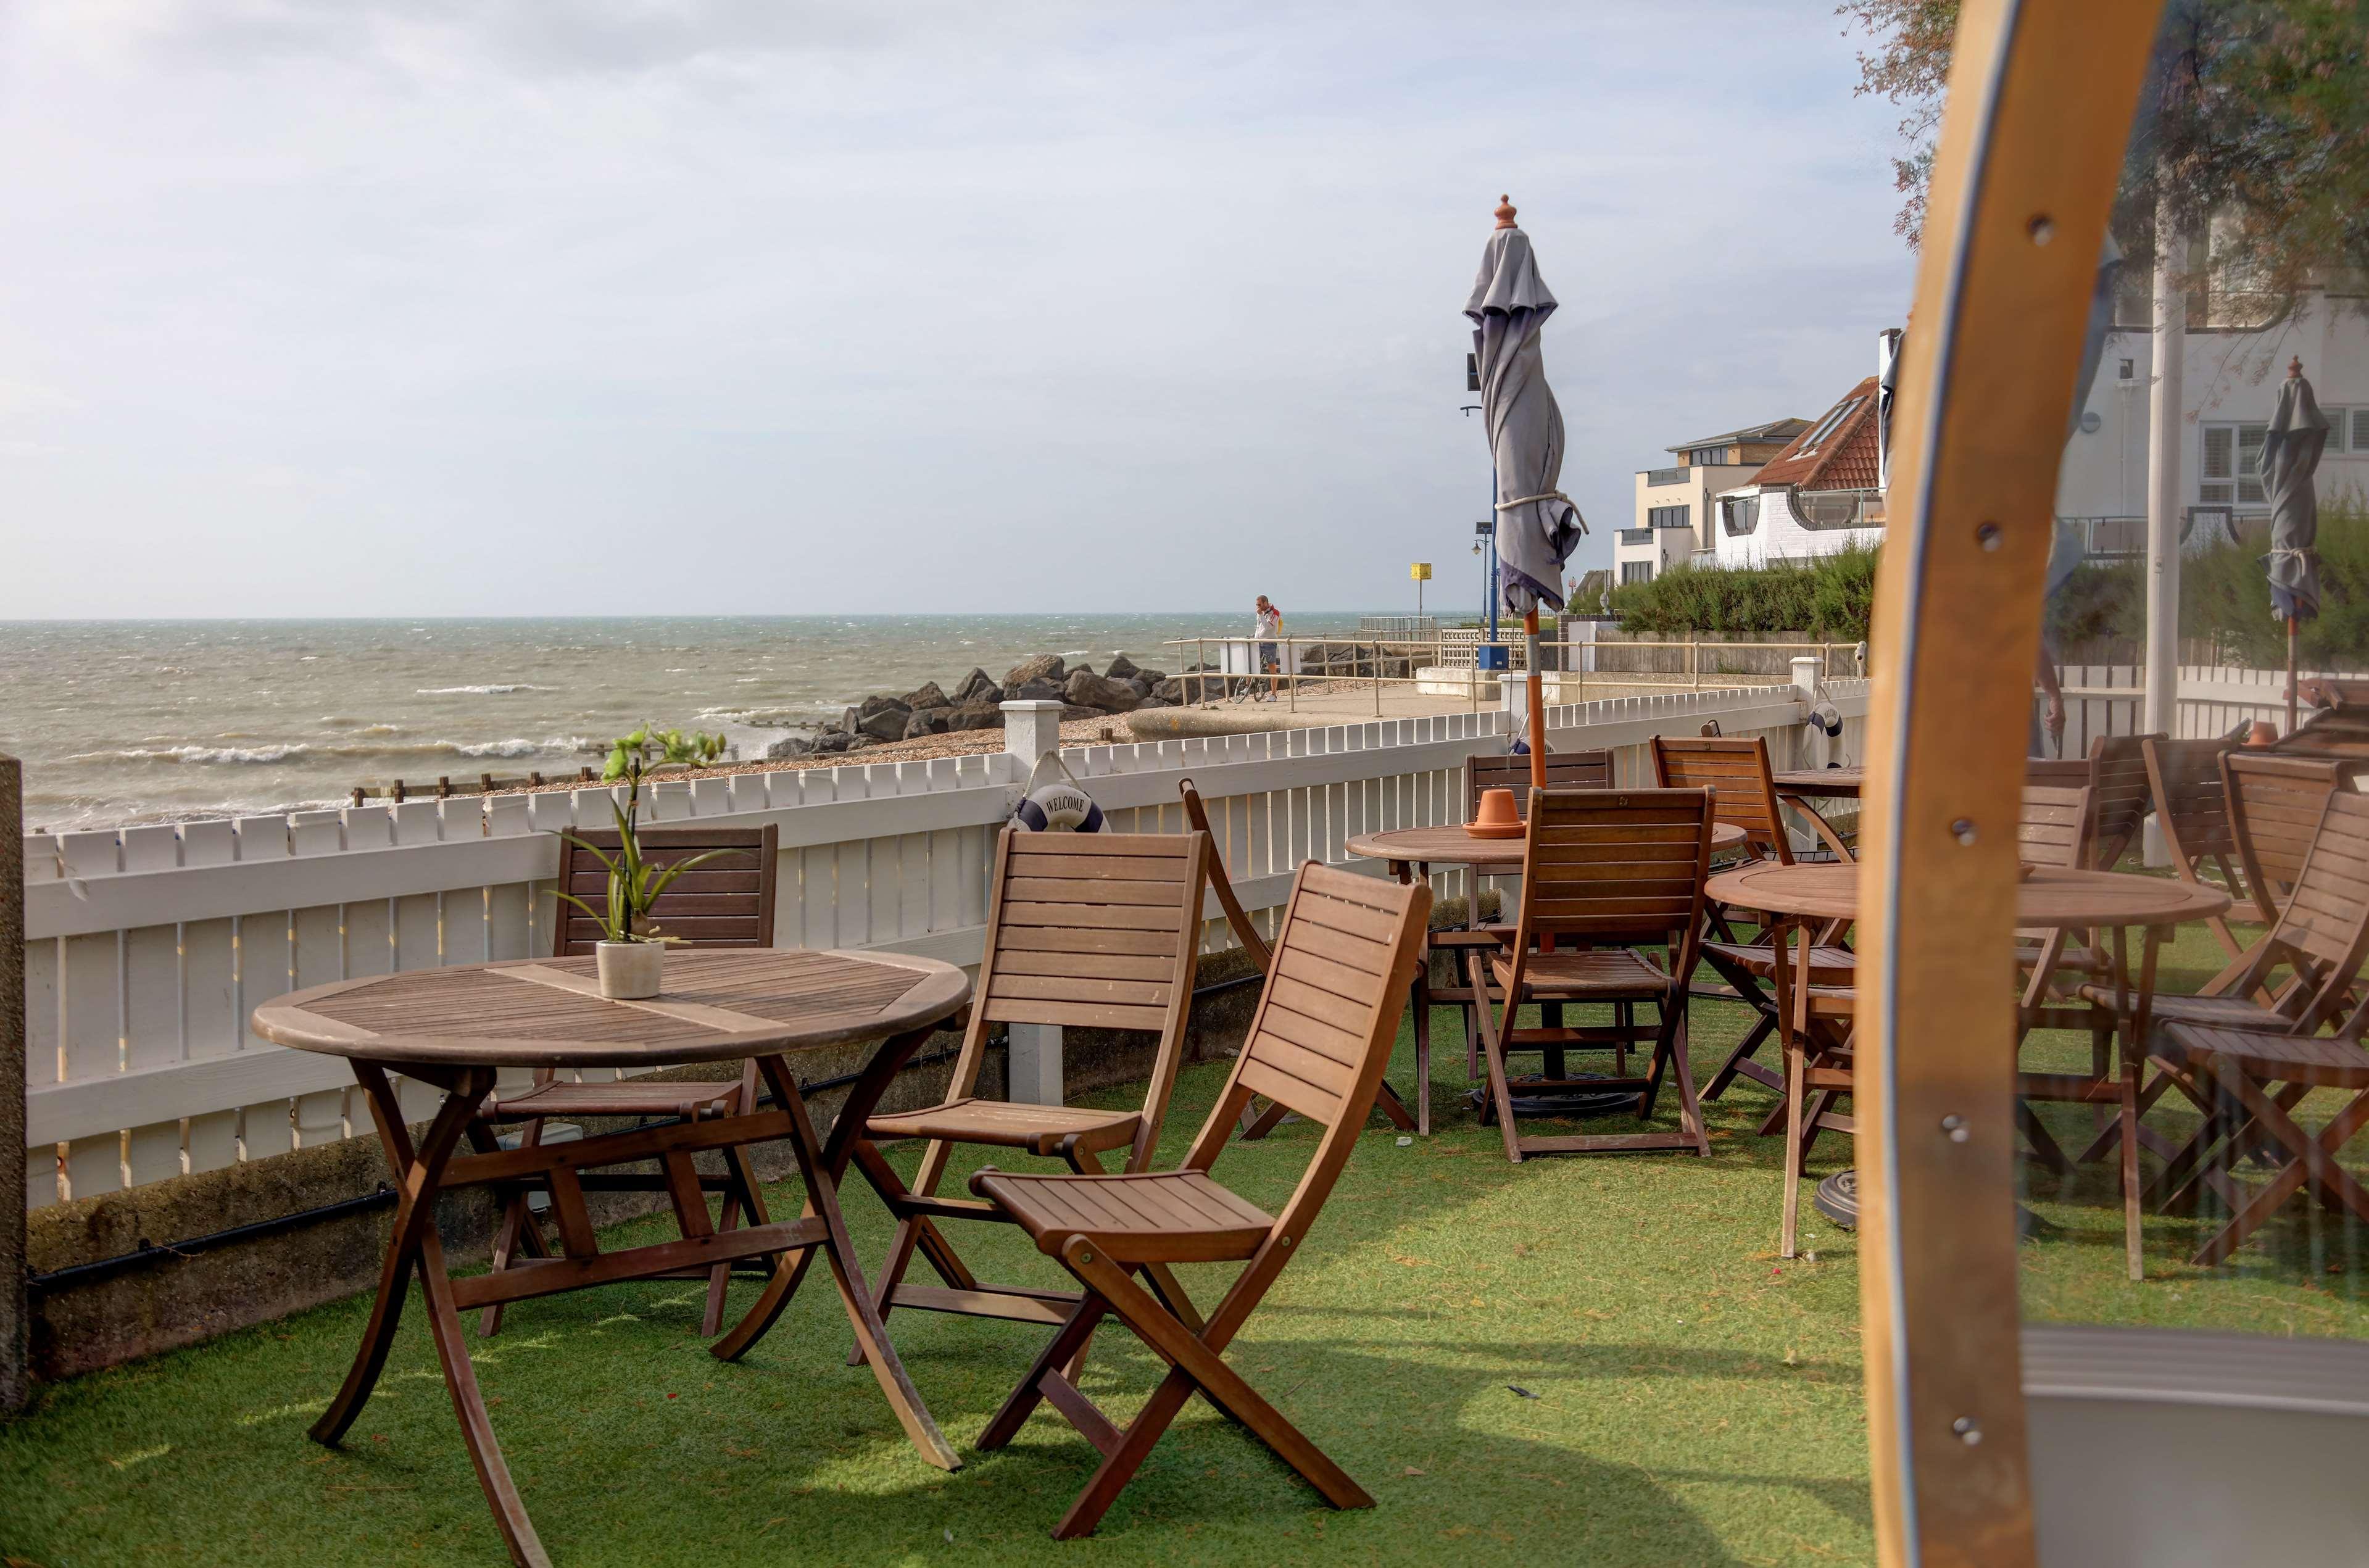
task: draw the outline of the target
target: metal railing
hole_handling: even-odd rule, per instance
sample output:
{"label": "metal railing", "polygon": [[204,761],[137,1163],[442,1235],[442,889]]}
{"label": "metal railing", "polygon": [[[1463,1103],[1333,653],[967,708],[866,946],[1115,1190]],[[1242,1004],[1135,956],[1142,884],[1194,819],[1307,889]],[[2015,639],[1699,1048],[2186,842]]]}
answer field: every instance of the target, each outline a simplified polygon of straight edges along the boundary
{"label": "metal railing", "polygon": [[1433,615],[1368,615],[1360,616],[1358,629],[1359,638],[1390,641],[1435,641],[1440,636],[1439,617]]}
{"label": "metal railing", "polygon": [[[1490,640],[1480,628],[1445,628],[1435,639],[1250,637],[1237,635],[1167,640],[1180,660],[1191,658],[1177,675],[1180,705],[1278,701],[1296,713],[1306,701],[1319,711],[1347,715],[1351,708],[1386,717],[1388,697],[1405,699],[1448,699],[1474,712],[1501,701],[1503,678],[1527,676],[1527,644],[1517,632]],[[1823,679],[1863,676],[1856,644],[1801,642],[1598,642],[1541,638],[1539,646],[1550,703],[1563,704],[1608,695],[1787,684],[1794,658],[1816,657]],[[1502,664],[1483,656],[1483,650],[1502,650]]]}
{"label": "metal railing", "polygon": [[1687,483],[1692,472],[1691,465],[1644,470],[1647,486],[1651,487]]}

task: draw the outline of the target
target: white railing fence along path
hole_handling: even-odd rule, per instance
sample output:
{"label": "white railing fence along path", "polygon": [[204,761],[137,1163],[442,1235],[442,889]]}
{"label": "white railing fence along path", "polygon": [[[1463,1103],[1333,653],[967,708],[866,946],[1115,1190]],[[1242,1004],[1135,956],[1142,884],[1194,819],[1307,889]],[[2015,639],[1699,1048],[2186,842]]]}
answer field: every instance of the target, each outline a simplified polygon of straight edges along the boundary
{"label": "white railing fence along path", "polygon": [[[2177,738],[2219,738],[2258,718],[2284,728],[2286,676],[2283,670],[2183,665],[2179,671]],[[2144,669],[2126,665],[2067,665],[2061,671],[2067,716],[2063,755],[2084,755],[2095,737],[2138,733],[2143,727]],[[2311,679],[2325,672],[2304,670],[2301,679]]]}
{"label": "white railing fence along path", "polygon": [[[246,1021],[256,1005],[294,989],[401,969],[544,955],[550,950],[558,830],[609,825],[613,789],[588,788],[26,837],[27,1203],[29,1207],[258,1159],[369,1131],[343,1059],[285,1049],[252,1036]],[[992,845],[1038,755],[1058,743],[1057,705],[1012,704],[1003,753],[667,781],[645,789],[646,821],[776,823],[781,841],[777,940],[785,945],[881,948],[977,964]],[[1240,736],[1069,750],[1062,758],[1120,831],[1182,831],[1178,781],[1195,779],[1245,906],[1271,920],[1301,859],[1346,864],[1345,840],[1361,831],[1461,821],[1465,759],[1506,744],[1506,715],[1481,712]],[[1728,735],[1765,734],[1780,763],[1804,760],[1802,693],[1781,687],[1619,699],[1549,710],[1555,749],[1611,748],[1620,784],[1649,782],[1654,733],[1692,734],[1714,718]],[[1835,755],[1857,760],[1864,681],[1828,682],[1848,721]],[[406,1082],[406,1108],[429,1115],[436,1091]],[[1211,950],[1232,942],[1212,902],[1204,943]],[[1059,1091],[1058,1031],[1031,1044],[1049,1053],[1049,1084]],[[1460,874],[1438,878],[1443,893],[1462,891]]]}

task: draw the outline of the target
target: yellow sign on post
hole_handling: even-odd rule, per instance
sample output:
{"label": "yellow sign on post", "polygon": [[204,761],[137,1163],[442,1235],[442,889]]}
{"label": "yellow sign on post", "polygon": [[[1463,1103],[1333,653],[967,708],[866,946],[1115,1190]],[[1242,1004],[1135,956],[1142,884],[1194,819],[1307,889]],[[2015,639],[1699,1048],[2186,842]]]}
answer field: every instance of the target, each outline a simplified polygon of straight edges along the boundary
{"label": "yellow sign on post", "polygon": [[1432,564],[1427,562],[1414,562],[1410,565],[1410,578],[1417,584],[1418,601],[1418,618],[1423,614],[1422,605],[1423,596],[1422,584],[1430,579],[1433,574]]}

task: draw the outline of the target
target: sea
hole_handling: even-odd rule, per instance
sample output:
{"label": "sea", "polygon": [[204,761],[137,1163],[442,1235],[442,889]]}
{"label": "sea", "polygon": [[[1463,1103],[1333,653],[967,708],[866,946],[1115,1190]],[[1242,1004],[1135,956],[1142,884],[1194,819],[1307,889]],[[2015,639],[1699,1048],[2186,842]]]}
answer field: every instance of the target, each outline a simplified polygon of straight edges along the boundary
{"label": "sea", "polygon": [[[0,622],[0,750],[23,761],[27,829],[61,831],[344,805],[354,786],[541,772],[554,776],[601,760],[612,738],[644,725],[724,733],[746,761],[796,728],[835,721],[847,704],[875,692],[902,693],[933,679],[949,691],[976,666],[997,677],[1032,654],[1055,653],[1101,670],[1120,651],[1143,666],[1174,672],[1195,657],[1171,640],[1249,634],[1248,610],[1229,614],[933,615],[416,620]],[[1293,614],[1286,630],[1297,637],[1353,633],[1358,615]]]}

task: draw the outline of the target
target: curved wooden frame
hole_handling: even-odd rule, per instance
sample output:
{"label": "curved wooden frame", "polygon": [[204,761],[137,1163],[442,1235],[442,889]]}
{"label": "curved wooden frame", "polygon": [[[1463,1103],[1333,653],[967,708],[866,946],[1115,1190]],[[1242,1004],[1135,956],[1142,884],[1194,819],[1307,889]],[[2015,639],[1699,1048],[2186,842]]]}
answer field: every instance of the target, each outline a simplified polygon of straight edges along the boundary
{"label": "curved wooden frame", "polygon": [[2016,921],[2016,833],[2031,697],[2018,673],[2035,664],[2057,472],[2100,249],[2158,14],[2160,0],[1966,0],[1959,25],[1895,414],[1889,534],[1878,580],[1862,821],[1859,1123],[1862,1309],[1878,1556],[1884,1564],[2007,1567],[2035,1562],[2015,1249],[2012,999],[1973,1006],[1963,981],[1966,953],[2010,952]]}

